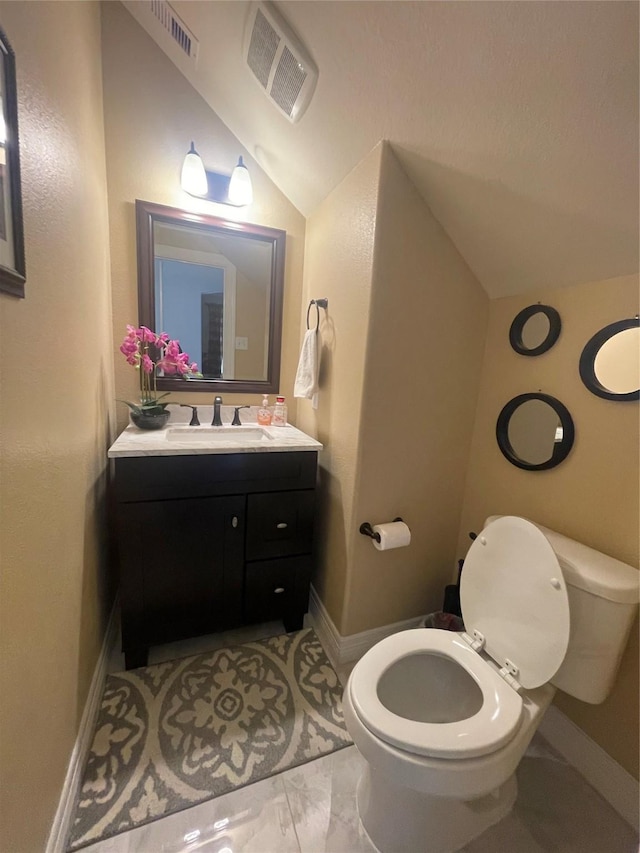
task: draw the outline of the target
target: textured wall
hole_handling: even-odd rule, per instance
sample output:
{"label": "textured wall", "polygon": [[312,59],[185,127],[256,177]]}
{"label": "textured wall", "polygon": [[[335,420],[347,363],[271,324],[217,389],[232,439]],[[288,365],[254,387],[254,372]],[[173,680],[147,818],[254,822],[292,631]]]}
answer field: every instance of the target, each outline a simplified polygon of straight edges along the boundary
{"label": "textured wall", "polygon": [[[478,530],[489,514],[520,514],[632,565],[638,566],[639,530],[638,462],[639,442],[638,402],[626,403],[608,401],[591,394],[581,382],[578,371],[579,356],[586,342],[604,325],[638,313],[638,276],[631,276],[555,290],[536,291],[527,295],[492,301],[481,389],[475,424],[459,543],[461,553],[468,548],[467,531]],[[521,470],[509,464],[500,452],[495,439],[495,423],[502,406],[517,394],[540,390],[558,398],[570,411],[577,429],[574,447],[568,458],[554,470],[534,472]],[[631,773],[638,775],[638,637],[635,629],[612,694],[601,706],[590,706],[560,695],[556,702],[582,728]],[[562,331],[556,346],[539,357],[521,357],[510,348],[508,337],[510,323],[522,308],[539,301],[554,306],[562,316]]]}
{"label": "textured wall", "polygon": [[[382,146],[378,145],[325,200],[307,222],[304,292],[302,320],[306,319],[306,307],[311,298],[329,297],[328,312],[321,311],[321,360],[319,408],[313,411],[310,401],[300,400],[298,406],[298,426],[325,444],[320,457],[320,510],[316,539],[319,551],[318,572],[314,584],[339,631],[346,635],[348,615],[345,611],[345,595],[351,569],[352,530],[356,520],[353,514],[358,466],[362,400],[371,294],[374,241]],[[315,310],[311,311],[310,322],[315,324]]]}
{"label": "textured wall", "polygon": [[103,636],[108,606],[105,563],[105,466],[113,405],[108,238],[100,56],[100,20],[98,3],[0,3],[0,22],[16,51],[27,270],[26,300],[0,295],[0,368],[1,514],[0,629],[2,641],[0,693],[1,775],[0,850],[15,853],[37,853],[44,850]]}
{"label": "textured wall", "polygon": [[[132,399],[137,393],[136,374],[117,351],[128,323],[137,323],[137,271],[134,203],[137,199],[282,229],[287,232],[281,380],[280,391],[288,397],[291,421],[295,418],[295,403],[292,396],[298,353],[305,221],[165,55],[120,3],[102,3],[102,34],[105,130],[109,200],[109,215],[113,285],[113,326],[117,398]],[[241,153],[251,172],[255,202],[243,210],[198,200],[181,191],[179,180],[181,165],[192,138],[208,169],[229,173]],[[191,392],[171,395],[174,400],[211,405],[212,395]],[[123,428],[128,421],[126,406],[118,405],[118,428]],[[244,394],[237,402],[260,403],[262,396]]]}
{"label": "textured wall", "polygon": [[[488,297],[399,164],[390,146],[386,145],[383,154],[377,219],[371,307],[360,431],[354,523],[351,527],[352,547],[344,632],[350,634],[440,609],[444,586],[450,582],[456,555],[456,540],[477,398],[488,312]],[[357,531],[361,521],[382,522],[401,516],[413,530],[410,547],[380,553]]]}

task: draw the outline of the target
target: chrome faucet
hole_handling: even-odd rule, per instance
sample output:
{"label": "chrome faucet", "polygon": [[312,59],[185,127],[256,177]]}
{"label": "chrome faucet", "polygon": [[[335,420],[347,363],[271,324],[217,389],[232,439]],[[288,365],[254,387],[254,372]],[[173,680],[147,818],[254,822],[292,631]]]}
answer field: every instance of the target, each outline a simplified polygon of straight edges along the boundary
{"label": "chrome faucet", "polygon": [[220,413],[220,408],[223,402],[221,396],[216,396],[214,400],[214,412],[211,426],[222,426],[221,414]]}

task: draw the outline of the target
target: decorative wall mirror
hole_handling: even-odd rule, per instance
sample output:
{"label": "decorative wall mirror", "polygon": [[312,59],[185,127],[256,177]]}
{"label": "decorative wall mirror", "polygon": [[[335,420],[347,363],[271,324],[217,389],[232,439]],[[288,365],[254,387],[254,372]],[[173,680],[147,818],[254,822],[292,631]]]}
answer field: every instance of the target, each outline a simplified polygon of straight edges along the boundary
{"label": "decorative wall mirror", "polygon": [[138,269],[139,323],[180,341],[181,347],[198,366],[204,377],[185,380],[167,377],[157,379],[161,390],[276,393],[279,389],[285,242],[285,231],[203,215],[136,200]]}
{"label": "decorative wall mirror", "polygon": [[567,457],[573,445],[575,434],[573,421],[567,408],[554,397],[540,393],[526,393],[518,396],[509,401],[501,411],[497,421],[496,430],[497,441],[502,453],[513,465],[526,470],[545,470],[555,467]]}
{"label": "decorative wall mirror", "polygon": [[518,313],[512,322],[509,333],[509,338],[512,348],[520,354],[527,356],[537,356],[549,350],[555,343],[560,335],[561,327],[560,316],[556,309],[546,305],[538,304],[528,306]]}
{"label": "decorative wall mirror", "polygon": [[600,330],[588,341],[581,354],[579,365],[580,376],[586,387],[594,394],[605,399],[619,401],[631,401],[640,399],[640,319],[636,317],[615,322]]}
{"label": "decorative wall mirror", "polygon": [[15,55],[4,32],[0,27],[0,290],[19,297],[24,297],[25,267],[19,149]]}

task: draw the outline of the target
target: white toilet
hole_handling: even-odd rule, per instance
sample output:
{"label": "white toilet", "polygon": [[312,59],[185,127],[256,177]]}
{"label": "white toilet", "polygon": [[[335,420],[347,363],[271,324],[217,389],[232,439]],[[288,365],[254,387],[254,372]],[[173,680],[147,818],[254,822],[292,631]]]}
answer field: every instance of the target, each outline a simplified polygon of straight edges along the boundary
{"label": "white toilet", "polygon": [[557,688],[589,703],[601,703],[609,693],[638,607],[640,574],[634,568],[520,517],[490,517],[465,558],[460,591],[465,633],[420,628],[397,633],[379,642],[356,663],[345,689],[343,701],[347,729],[367,763],[357,793],[360,818],[373,843],[384,853],[453,853],[508,814],[518,793],[514,773]]}

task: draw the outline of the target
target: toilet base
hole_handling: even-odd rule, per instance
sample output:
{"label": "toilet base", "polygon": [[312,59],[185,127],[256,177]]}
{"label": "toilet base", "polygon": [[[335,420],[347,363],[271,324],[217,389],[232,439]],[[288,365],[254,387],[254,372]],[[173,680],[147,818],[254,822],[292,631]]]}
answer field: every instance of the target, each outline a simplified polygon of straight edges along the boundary
{"label": "toilet base", "polygon": [[517,795],[517,782],[514,774],[496,791],[474,800],[464,801],[430,795],[391,783],[387,777],[368,765],[363,772],[357,788],[357,802],[360,819],[371,840],[381,853],[454,853],[506,816],[511,810]]}

